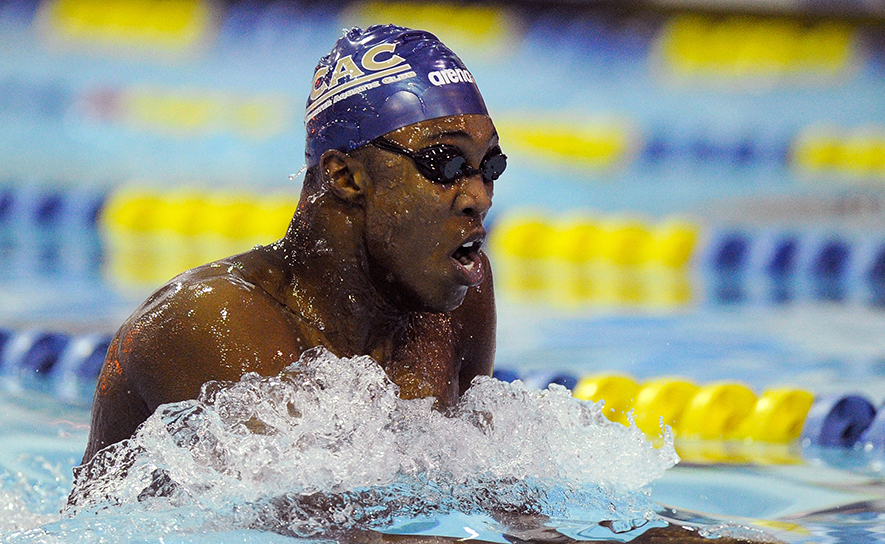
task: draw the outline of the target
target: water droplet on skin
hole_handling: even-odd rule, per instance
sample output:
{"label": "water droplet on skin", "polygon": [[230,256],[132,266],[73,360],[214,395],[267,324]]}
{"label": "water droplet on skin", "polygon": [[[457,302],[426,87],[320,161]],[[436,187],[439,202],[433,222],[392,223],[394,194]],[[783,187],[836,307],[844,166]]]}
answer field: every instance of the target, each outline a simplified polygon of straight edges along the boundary
{"label": "water droplet on skin", "polygon": [[305,164],[295,173],[288,176],[289,182],[293,182],[300,177],[306,172],[307,168],[306,164]]}
{"label": "water droplet on skin", "polygon": [[326,239],[321,238],[316,240],[314,244],[314,249],[317,254],[324,255],[328,255],[333,253],[333,249],[329,245]]}
{"label": "water droplet on skin", "polygon": [[326,194],[326,190],[324,187],[323,189],[315,192],[308,197],[308,201],[310,204],[314,204],[321,197]]}

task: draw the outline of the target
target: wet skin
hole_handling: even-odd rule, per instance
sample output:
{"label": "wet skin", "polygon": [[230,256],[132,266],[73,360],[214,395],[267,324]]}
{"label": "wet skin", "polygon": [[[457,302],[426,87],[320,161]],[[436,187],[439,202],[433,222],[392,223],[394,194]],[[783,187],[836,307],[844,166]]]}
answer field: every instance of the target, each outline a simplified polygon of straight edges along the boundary
{"label": "wet skin", "polygon": [[[100,375],[93,404],[92,425],[84,463],[103,447],[128,438],[160,404],[196,398],[203,384],[212,380],[235,381],[248,372],[275,376],[308,349],[323,345],[338,356],[370,355],[381,364],[404,398],[435,397],[442,407],[453,404],[475,376],[491,374],[495,345],[495,312],[490,264],[483,252],[458,250],[462,245],[485,239],[482,223],[492,203],[493,185],[475,174],[448,184],[432,183],[419,173],[410,158],[370,146],[349,153],[327,150],[318,164],[321,186],[305,187],[286,236],[279,242],[184,272],[153,293],[117,332]],[[457,146],[474,169],[498,142],[492,121],[484,115],[460,115],[422,122],[390,132],[386,138],[412,150],[443,143]]]}

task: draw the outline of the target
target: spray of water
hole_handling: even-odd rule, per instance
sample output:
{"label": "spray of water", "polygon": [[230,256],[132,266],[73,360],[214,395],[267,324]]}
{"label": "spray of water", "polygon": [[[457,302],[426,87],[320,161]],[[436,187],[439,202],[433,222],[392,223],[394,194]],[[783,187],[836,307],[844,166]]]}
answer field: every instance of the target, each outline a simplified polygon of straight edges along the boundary
{"label": "spray of water", "polygon": [[368,357],[338,358],[323,349],[311,350],[277,377],[244,376],[238,383],[207,383],[199,399],[162,406],[131,439],[102,450],[89,464],[75,469],[75,483],[65,514],[70,519],[92,513],[120,515],[133,510],[201,512],[201,523],[215,527],[257,528],[304,537],[360,527],[382,527],[395,519],[455,511],[470,513],[528,513],[589,522],[647,520],[655,514],[644,487],[678,461],[668,432],[661,448],[652,447],[637,428],[610,422],[602,415],[601,405],[574,399],[565,388],[554,385],[541,391],[484,377],[477,379],[455,408],[444,414],[433,408],[433,399],[403,400],[378,364]]}
{"label": "spray of water", "polygon": [[296,173],[294,173],[289,175],[288,178],[290,182],[294,182],[295,181],[299,178],[307,171],[307,167],[305,163]]}

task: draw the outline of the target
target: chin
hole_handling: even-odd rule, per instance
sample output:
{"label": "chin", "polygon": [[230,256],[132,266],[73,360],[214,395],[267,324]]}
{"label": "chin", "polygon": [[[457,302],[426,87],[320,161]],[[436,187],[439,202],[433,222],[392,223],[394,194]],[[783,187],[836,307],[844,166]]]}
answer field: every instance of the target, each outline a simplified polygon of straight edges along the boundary
{"label": "chin", "polygon": [[428,311],[443,313],[452,311],[461,306],[466,296],[468,288],[466,287],[461,287],[454,293],[447,297],[444,297],[436,304],[429,305]]}
{"label": "chin", "polygon": [[394,281],[388,280],[386,291],[390,297],[390,301],[401,310],[438,313],[444,313],[452,311],[460,307],[466,297],[469,287],[459,283],[448,277],[438,276],[432,279],[426,276],[412,281]]}
{"label": "chin", "polygon": [[[437,313],[444,313],[452,311],[461,306],[467,294],[468,287],[458,285],[444,291],[440,290],[433,292],[412,290],[411,295],[401,299],[403,309],[410,311],[428,312]],[[435,287],[441,287],[438,283]]]}

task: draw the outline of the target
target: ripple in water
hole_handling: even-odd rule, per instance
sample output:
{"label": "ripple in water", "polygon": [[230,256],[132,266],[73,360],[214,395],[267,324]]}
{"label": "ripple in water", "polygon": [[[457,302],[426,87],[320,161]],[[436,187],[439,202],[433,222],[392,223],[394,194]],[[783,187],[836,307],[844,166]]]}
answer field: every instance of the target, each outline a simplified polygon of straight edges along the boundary
{"label": "ripple in water", "polygon": [[134,438],[104,449],[88,464],[75,469],[74,488],[61,523],[93,514],[116,517],[134,511],[151,511],[168,523],[170,514],[193,530],[250,528],[307,537],[360,527],[384,527],[396,519],[453,512],[472,514],[529,513],[594,523],[602,521],[631,525],[656,515],[644,487],[678,461],[669,431],[661,448],[654,448],[637,428],[610,422],[602,414],[601,405],[577,400],[560,385],[541,391],[484,377],[478,378],[456,406],[445,414],[433,409],[433,399],[402,400],[382,369],[370,357],[338,358],[323,349],[313,349],[275,378],[246,374],[239,383],[207,383],[199,399],[165,405],[146,421]]}

